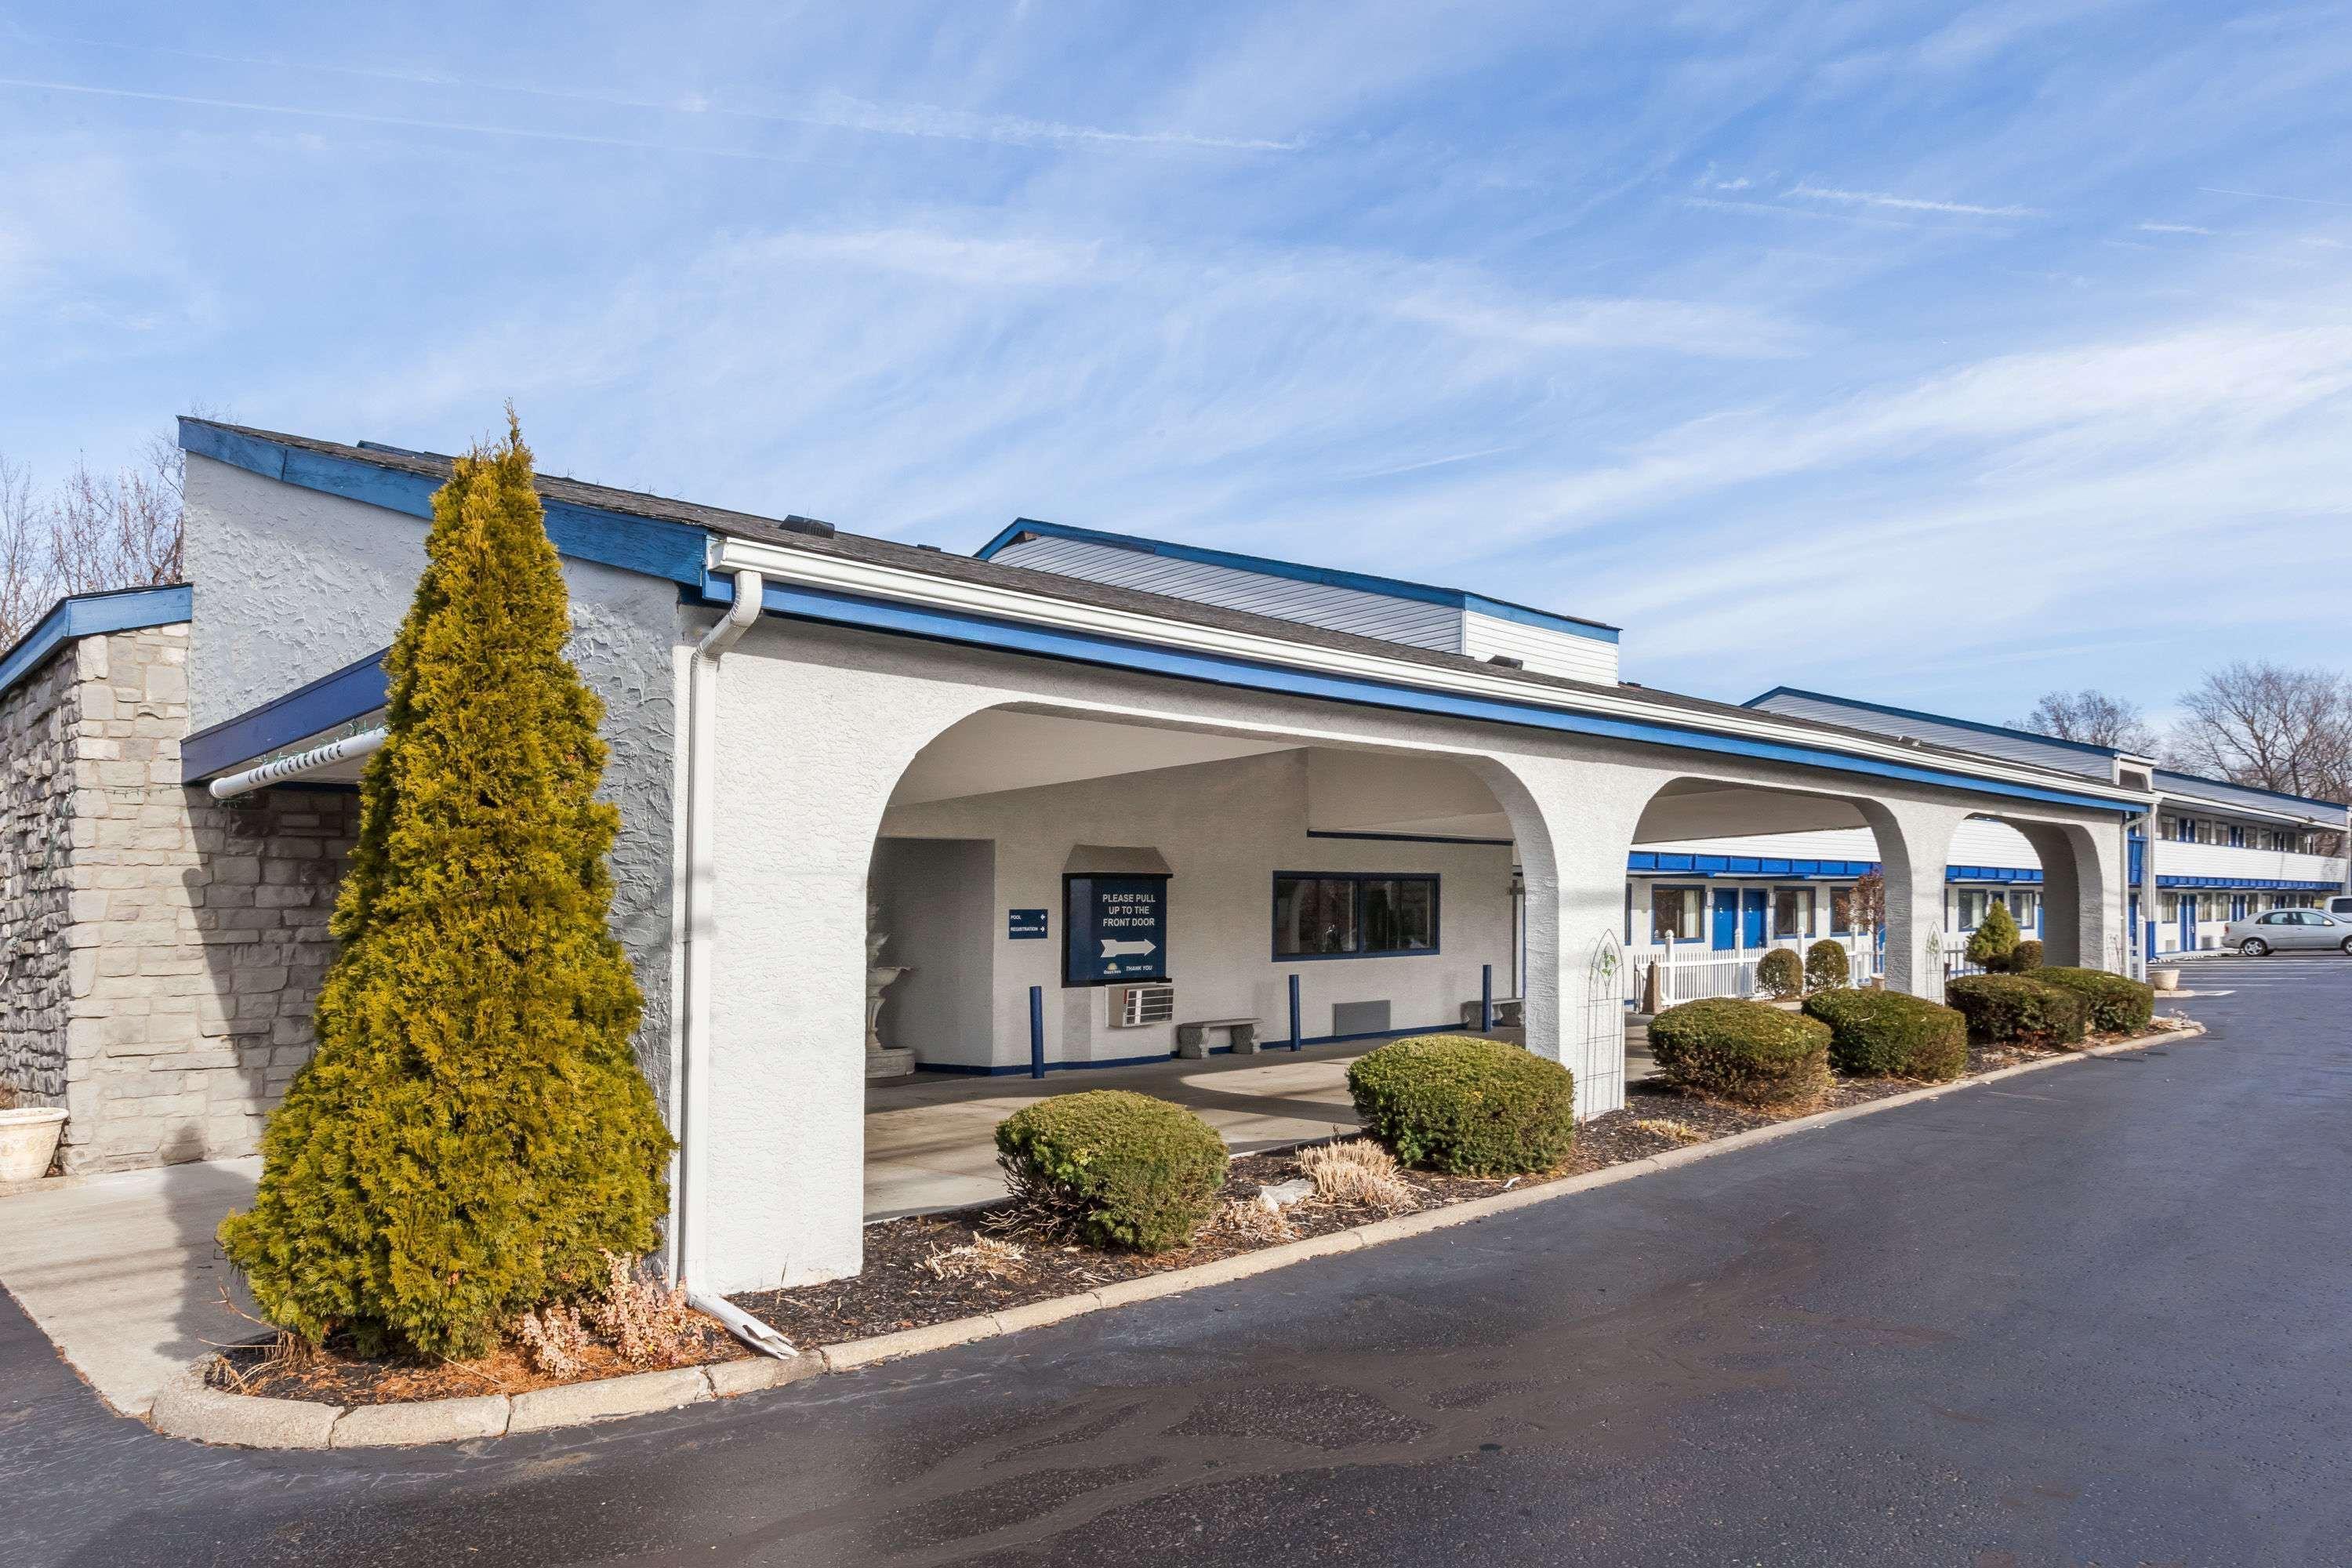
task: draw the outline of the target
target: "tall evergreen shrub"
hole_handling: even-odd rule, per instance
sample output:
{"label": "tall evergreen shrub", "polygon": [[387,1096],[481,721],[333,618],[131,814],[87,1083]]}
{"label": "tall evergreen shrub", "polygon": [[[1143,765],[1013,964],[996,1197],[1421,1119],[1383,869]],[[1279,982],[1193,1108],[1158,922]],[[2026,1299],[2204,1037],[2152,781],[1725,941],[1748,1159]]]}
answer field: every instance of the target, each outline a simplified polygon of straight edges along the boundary
{"label": "tall evergreen shrub", "polygon": [[568,597],[531,479],[531,458],[510,411],[506,439],[462,458],[434,500],[425,572],[389,658],[388,740],[363,774],[362,829],[332,919],[339,949],[316,1007],[317,1050],[267,1126],[263,1178],[253,1207],[223,1222],[219,1237],[270,1321],[313,1342],[346,1331],[362,1350],[478,1355],[519,1312],[587,1287],[603,1273],[600,1251],[648,1251],[667,1200],[664,1163],[672,1144],[629,1043],[642,1004],[628,959],[608,930],[616,809],[593,798],[607,752],[596,731],[603,705],[564,658]]}
{"label": "tall evergreen shrub", "polygon": [[2006,972],[2021,940],[2020,930],[2002,901],[1990,900],[1985,915],[1967,944],[1966,954],[1969,961],[1980,966],[1989,973]]}

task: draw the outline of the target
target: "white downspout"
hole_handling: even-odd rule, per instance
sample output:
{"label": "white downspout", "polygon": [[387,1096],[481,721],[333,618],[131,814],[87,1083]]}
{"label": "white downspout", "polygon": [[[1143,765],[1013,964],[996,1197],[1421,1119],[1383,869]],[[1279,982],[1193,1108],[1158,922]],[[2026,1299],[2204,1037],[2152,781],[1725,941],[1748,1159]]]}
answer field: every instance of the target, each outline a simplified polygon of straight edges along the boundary
{"label": "white downspout", "polygon": [[674,1194],[672,1226],[677,1238],[677,1273],[693,1307],[719,1321],[755,1350],[781,1358],[799,1353],[782,1335],[703,1287],[707,1258],[711,971],[715,932],[713,877],[716,817],[716,759],[718,672],[722,657],[760,617],[765,580],[757,569],[733,572],[734,601],[696,647],[689,666],[685,903],[682,940],[685,951],[680,1076],[678,1191]]}

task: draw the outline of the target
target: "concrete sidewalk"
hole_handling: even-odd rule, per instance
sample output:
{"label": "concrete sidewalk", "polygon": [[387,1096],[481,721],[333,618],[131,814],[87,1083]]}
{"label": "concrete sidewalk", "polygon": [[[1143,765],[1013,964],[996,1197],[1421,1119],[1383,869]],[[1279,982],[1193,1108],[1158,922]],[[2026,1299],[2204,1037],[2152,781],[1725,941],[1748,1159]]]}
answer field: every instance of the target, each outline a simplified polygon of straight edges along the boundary
{"label": "concrete sidewalk", "polygon": [[[1236,1153],[1333,1136],[1359,1126],[1346,1085],[1347,1067],[1378,1042],[1356,1042],[1238,1057],[1228,1055],[1075,1073],[1050,1073],[1044,1079],[932,1075],[868,1086],[866,1123],[865,1216],[868,1221],[982,1204],[1004,1194],[993,1139],[996,1123],[1035,1100],[1095,1089],[1130,1089],[1184,1105],[1212,1125]],[[1627,1026],[1627,1082],[1639,1081],[1652,1072],[1645,1026],[1635,1021]],[[1496,1037],[1517,1041],[1517,1031],[1497,1031]]]}
{"label": "concrete sidewalk", "polygon": [[[215,1345],[249,1339],[262,1331],[240,1313],[255,1310],[236,1272],[218,1253],[213,1234],[222,1216],[250,1201],[261,1163],[255,1157],[37,1183],[0,1196],[0,1282],[110,1405],[127,1415],[144,1415],[165,1380]],[[222,1304],[224,1290],[237,1310]]]}

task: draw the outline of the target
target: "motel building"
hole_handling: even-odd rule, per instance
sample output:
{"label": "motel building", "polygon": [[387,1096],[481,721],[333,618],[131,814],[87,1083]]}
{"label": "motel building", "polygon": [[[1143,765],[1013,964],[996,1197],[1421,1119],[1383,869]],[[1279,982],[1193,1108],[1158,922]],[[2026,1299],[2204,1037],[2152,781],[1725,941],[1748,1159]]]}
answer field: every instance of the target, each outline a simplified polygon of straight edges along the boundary
{"label": "motel building", "polygon": [[[574,661],[606,702],[607,792],[622,811],[614,921],[647,997],[638,1052],[681,1144],[669,1237],[688,1284],[719,1293],[811,1282],[859,1269],[867,1100],[974,1075],[1047,1074],[1048,1088],[1087,1088],[1091,1068],[1185,1072],[1178,1051],[1283,1052],[1487,1023],[1573,1069],[1582,1115],[1623,1102],[1628,1005],[1654,934],[1712,945],[1726,916],[1737,948],[1836,928],[1840,889],[1868,865],[1884,871],[1886,914],[1871,968],[1895,990],[1938,994],[1957,899],[2021,895],[2053,962],[2121,967],[2147,867],[2190,875],[2232,845],[2164,842],[2151,863],[2132,836],[2160,812],[2286,831],[2310,824],[2263,798],[2197,804],[2138,760],[1989,750],[1981,734],[1916,735],[1871,710],[1779,693],[1741,708],[1621,683],[1619,629],[1475,594],[1024,521],[970,556],[543,476],[539,484],[572,595]],[[443,456],[184,420],[187,586],[68,600],[0,660],[0,746],[11,784],[0,831],[0,938],[11,966],[0,1069],[33,1101],[68,1107],[67,1168],[102,1170],[243,1154],[302,1059],[335,888],[356,824],[354,784],[382,722],[384,652],[411,598]],[[1955,882],[1956,863],[2019,874]],[[2303,850],[2244,848],[2287,868]]]}
{"label": "motel building", "polygon": [[[2224,923],[2280,909],[2311,908],[2352,888],[2342,850],[2352,807],[2163,770],[2149,757],[2012,729],[1780,687],[1752,700],[1745,706],[1942,747],[1962,749],[2151,790],[2157,799],[2152,854],[2145,822],[2130,824],[2127,929],[2140,933],[2135,952],[2111,953],[2103,966],[2139,973],[2150,958],[2218,949]],[[1758,952],[1771,946],[1804,946],[1825,936],[1848,943],[1855,968],[1871,973],[1874,943],[1856,941],[1850,911],[1854,880],[1876,868],[1870,834],[1852,829],[1721,837],[1638,847],[1630,860],[1627,938],[1637,971],[1645,962],[1668,964],[1667,999],[1747,993]],[[1987,816],[1962,823],[1949,849],[1942,921],[1946,974],[1965,970],[1964,946],[1991,903],[2003,903],[2027,935],[2045,936],[2044,871],[2034,832]]]}

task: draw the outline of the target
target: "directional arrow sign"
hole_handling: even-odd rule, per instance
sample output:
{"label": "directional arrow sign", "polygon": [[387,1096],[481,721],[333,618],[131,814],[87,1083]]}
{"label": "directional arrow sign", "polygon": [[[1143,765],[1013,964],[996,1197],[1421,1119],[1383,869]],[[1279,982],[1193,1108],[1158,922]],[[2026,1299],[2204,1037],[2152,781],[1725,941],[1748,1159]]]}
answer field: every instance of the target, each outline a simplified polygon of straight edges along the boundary
{"label": "directional arrow sign", "polygon": [[1064,971],[1066,984],[1097,985],[1124,981],[1165,979],[1171,953],[1167,917],[1169,878],[1160,875],[1123,873],[1066,876]]}

